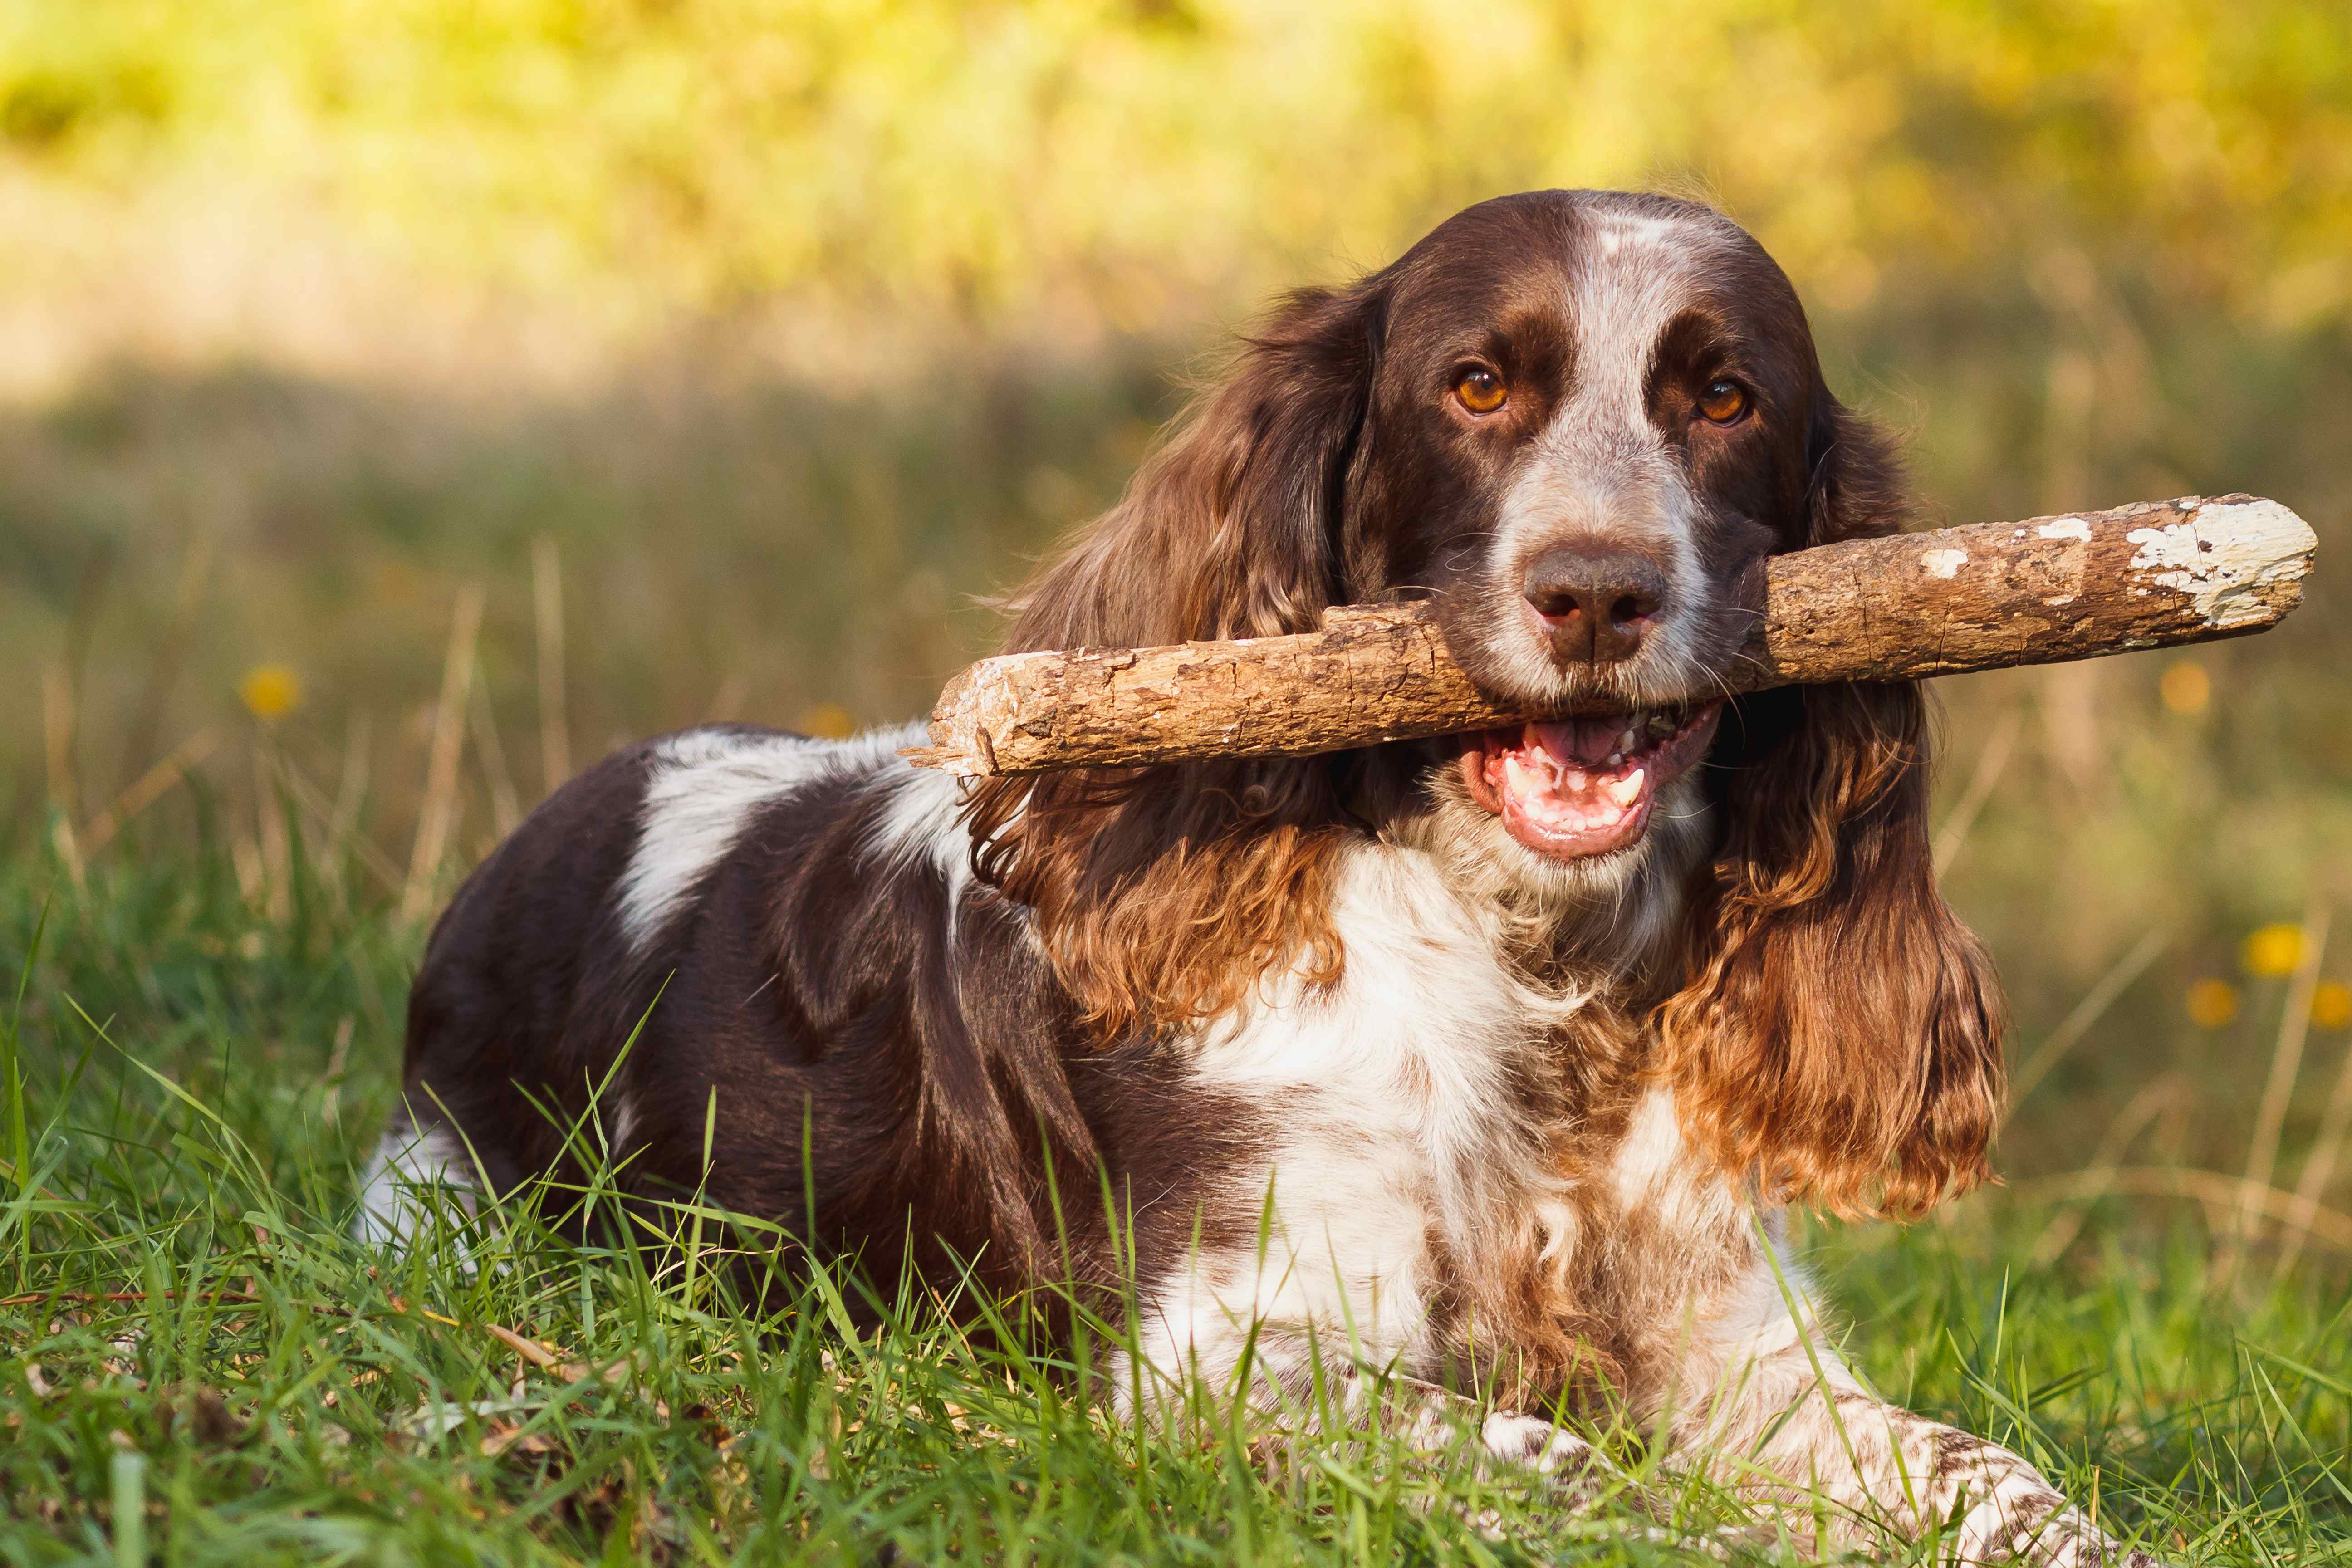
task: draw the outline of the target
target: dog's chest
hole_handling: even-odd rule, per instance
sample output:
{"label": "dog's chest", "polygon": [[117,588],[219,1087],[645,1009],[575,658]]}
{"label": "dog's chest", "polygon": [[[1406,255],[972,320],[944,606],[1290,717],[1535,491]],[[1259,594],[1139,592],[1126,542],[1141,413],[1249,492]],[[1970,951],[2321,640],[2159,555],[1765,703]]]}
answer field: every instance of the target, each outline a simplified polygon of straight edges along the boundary
{"label": "dog's chest", "polygon": [[1213,1296],[1225,1311],[1351,1328],[1381,1358],[1436,1350],[1465,1269],[1501,1267],[1502,1254],[1523,1255],[1570,1237],[1575,1224],[1555,1138],[1570,1109],[1542,1058],[1575,1005],[1529,992],[1503,964],[1491,933],[1447,891],[1423,857],[1382,849],[1356,856],[1342,875],[1337,915],[1348,958],[1342,981],[1318,994],[1288,982],[1270,986],[1261,1005],[1202,1035],[1192,1062],[1203,1083],[1257,1105],[1274,1130],[1262,1162],[1226,1173],[1229,1203],[1256,1215],[1257,1225],[1200,1258],[1182,1289]]}

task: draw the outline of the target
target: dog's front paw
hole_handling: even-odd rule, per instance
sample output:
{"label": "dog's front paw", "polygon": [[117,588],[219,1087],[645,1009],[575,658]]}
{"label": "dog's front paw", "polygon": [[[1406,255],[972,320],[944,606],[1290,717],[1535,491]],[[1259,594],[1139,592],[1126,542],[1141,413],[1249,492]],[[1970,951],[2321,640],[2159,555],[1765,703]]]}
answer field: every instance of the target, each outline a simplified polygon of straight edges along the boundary
{"label": "dog's front paw", "polygon": [[1493,1457],[1542,1478],[1555,1492],[1564,1494],[1578,1510],[1590,1507],[1622,1478],[1617,1468],[1585,1438],[1539,1417],[1497,1412],[1486,1417],[1480,1429],[1483,1447]]}

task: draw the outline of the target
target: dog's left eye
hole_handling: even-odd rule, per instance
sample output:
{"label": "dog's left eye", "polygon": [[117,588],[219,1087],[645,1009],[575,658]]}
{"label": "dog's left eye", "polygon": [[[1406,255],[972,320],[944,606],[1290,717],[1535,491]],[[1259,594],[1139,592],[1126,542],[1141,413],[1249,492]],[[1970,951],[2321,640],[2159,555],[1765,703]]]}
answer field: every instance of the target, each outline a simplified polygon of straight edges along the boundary
{"label": "dog's left eye", "polygon": [[1705,388],[1697,400],[1697,410],[1709,421],[1721,425],[1736,422],[1748,409],[1747,394],[1738,384],[1728,380],[1717,380]]}
{"label": "dog's left eye", "polygon": [[1501,407],[1507,398],[1507,387],[1500,376],[1492,371],[1483,368],[1474,368],[1462,374],[1454,384],[1454,395],[1465,407],[1474,413],[1489,414]]}

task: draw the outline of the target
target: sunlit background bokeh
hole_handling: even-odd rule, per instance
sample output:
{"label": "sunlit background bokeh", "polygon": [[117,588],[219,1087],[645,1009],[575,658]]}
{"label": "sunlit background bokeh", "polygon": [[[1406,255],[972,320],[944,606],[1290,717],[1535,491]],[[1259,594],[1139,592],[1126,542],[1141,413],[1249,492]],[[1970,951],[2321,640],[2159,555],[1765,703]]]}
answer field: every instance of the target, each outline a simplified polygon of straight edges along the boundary
{"label": "sunlit background bokeh", "polygon": [[0,20],[0,831],[64,875],[191,831],[208,806],[249,900],[284,903],[300,856],[357,868],[329,892],[424,911],[551,781],[622,740],[706,718],[747,718],[830,731],[914,715],[996,625],[979,600],[1118,489],[1183,382],[1273,291],[1376,266],[1465,203],[1526,186],[1636,184],[1716,201],[1779,256],[1811,307],[1833,386],[1905,434],[1930,521],[1967,521],[2192,493],[2254,490],[2300,510],[2323,542],[2306,607],[2279,634],[2190,652],[1947,682],[1938,846],[1953,898],[1992,942],[2017,999],[2024,1099],[2002,1163],[2020,1187],[2097,1178],[2167,1214],[2213,1173],[2352,1210],[2352,919],[2329,920],[2352,884],[2352,638],[2342,615],[2352,473],[2352,12],[2340,4],[1944,0],[1339,6],[1177,0],[964,5],[752,0],[7,0]]}

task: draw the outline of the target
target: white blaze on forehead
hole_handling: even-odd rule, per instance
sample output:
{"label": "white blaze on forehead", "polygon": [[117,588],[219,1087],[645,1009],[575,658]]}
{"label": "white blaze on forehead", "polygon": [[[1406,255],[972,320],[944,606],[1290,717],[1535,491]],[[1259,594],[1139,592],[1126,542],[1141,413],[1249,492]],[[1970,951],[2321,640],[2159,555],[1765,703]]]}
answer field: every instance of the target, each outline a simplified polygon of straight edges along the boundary
{"label": "white blaze on forehead", "polygon": [[[1493,570],[1507,576],[1555,540],[1587,531],[1657,554],[1669,572],[1671,607],[1652,638],[1669,655],[1677,643],[1675,606],[1696,606],[1706,593],[1696,537],[1698,506],[1685,470],[1651,421],[1645,390],[1664,329],[1689,305],[1699,271],[1738,232],[1717,219],[1601,211],[1588,214],[1591,236],[1571,258],[1566,304],[1575,348],[1565,395],[1545,428],[1528,446],[1503,501]],[[1561,678],[1546,652],[1522,637],[1507,639],[1504,676],[1536,692],[1555,687]],[[1496,602],[1516,600],[1512,584],[1496,580]]]}
{"label": "white blaze on forehead", "polygon": [[1670,459],[1650,418],[1646,392],[1659,342],[1668,325],[1691,304],[1693,284],[1706,259],[1721,251],[1727,237],[1723,226],[1694,217],[1601,213],[1592,215],[1593,238],[1572,258],[1566,304],[1575,347],[1565,398],[1536,442],[1507,507],[1507,528],[1543,499],[1530,490],[1585,489],[1589,500],[1601,502],[1647,457],[1660,465],[1651,477],[1681,482],[1681,467]]}
{"label": "white blaze on forehead", "polygon": [[1637,428],[1647,428],[1646,384],[1658,341],[1665,327],[1687,306],[1699,261],[1717,250],[1723,237],[1715,225],[1696,218],[1595,214],[1596,242],[1580,259],[1571,275],[1570,307],[1576,347],[1569,402]]}

